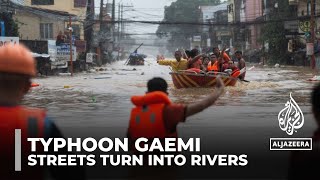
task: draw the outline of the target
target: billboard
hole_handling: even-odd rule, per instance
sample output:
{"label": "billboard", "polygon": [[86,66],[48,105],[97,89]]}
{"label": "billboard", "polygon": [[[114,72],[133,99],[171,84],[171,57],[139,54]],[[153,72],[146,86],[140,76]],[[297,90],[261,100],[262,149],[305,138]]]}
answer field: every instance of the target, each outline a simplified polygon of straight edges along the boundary
{"label": "billboard", "polygon": [[[56,41],[54,40],[48,40],[48,54],[49,54],[51,58],[50,59],[52,62],[52,68],[67,68],[67,66],[66,66],[70,60],[70,46],[69,44],[65,44],[58,46],[56,46]],[[77,54],[76,47],[73,46],[72,48],[73,56],[72,55],[73,61],[76,61],[77,57]]]}

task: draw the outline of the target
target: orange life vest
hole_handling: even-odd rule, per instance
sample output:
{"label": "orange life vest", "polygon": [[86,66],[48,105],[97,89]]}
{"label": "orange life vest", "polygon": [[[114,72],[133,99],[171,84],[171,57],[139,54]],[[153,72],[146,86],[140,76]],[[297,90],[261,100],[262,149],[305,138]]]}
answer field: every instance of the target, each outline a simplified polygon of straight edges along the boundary
{"label": "orange life vest", "polygon": [[217,71],[217,73],[219,69],[218,68],[218,61],[217,61],[212,65],[210,62],[207,67],[207,71]]}
{"label": "orange life vest", "polygon": [[129,125],[128,133],[131,139],[135,140],[142,137],[150,139],[156,138],[165,139],[163,138],[173,137],[173,138],[177,137],[177,132],[171,133],[166,129],[165,124],[163,117],[163,110],[165,106],[171,104],[171,102],[166,94],[157,90],[156,92],[148,93],[143,96],[133,96],[131,99],[132,102],[136,107],[132,109],[131,114]]}
{"label": "orange life vest", "polygon": [[236,69],[238,70],[233,71],[231,75],[233,78],[238,78],[239,77],[241,72],[239,71],[241,70]]}
{"label": "orange life vest", "polygon": [[[44,132],[45,120],[46,114],[44,110],[38,109],[34,109],[17,106],[18,107],[0,107],[0,154],[1,158],[0,167],[1,168],[0,179],[35,179],[33,180],[43,179],[42,170],[38,168],[32,167],[28,167],[27,157],[31,154],[31,143],[27,142],[27,138],[44,138]],[[21,172],[15,172],[15,129],[21,129]],[[37,147],[37,154],[39,154],[39,147]]]}

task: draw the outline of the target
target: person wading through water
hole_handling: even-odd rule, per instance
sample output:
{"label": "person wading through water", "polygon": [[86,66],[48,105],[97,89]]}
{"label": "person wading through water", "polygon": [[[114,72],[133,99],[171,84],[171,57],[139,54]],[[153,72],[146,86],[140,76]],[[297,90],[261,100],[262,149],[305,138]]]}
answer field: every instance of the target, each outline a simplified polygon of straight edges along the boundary
{"label": "person wading through water", "polygon": [[[19,105],[24,97],[28,92],[31,86],[31,78],[36,76],[35,60],[32,56],[30,51],[23,46],[19,45],[8,45],[0,47],[0,160],[0,167],[1,171],[0,175],[0,179],[7,180],[15,179],[24,180],[37,180],[46,179],[44,167],[34,166],[36,167],[28,166],[28,157],[31,153],[32,155],[30,142],[27,142],[27,138],[45,138],[46,142],[50,138],[63,138],[60,131],[55,124],[50,120],[48,118],[44,109],[39,109],[26,107]],[[85,179],[84,168],[74,167],[62,167],[50,166],[48,170],[54,180],[71,179],[76,179],[81,180]],[[15,170],[15,129],[21,129],[21,171],[17,172]],[[53,142],[50,144],[48,154],[53,155],[67,155],[69,154],[66,148],[58,152],[54,152]],[[41,149],[36,153],[41,154]]]}
{"label": "person wading through water", "polygon": [[[168,96],[168,86],[166,81],[161,78],[152,78],[147,84],[148,90],[146,94],[142,96],[134,96],[130,99],[135,107],[131,111],[131,113],[127,135],[129,139],[131,150],[136,154],[141,154],[135,150],[134,144],[136,140],[143,137],[148,139],[149,143],[156,137],[163,140],[166,138],[178,138],[177,127],[178,124],[186,121],[186,118],[196,114],[204,110],[214,104],[222,94],[224,91],[224,85],[220,77],[217,77],[216,87],[215,91],[202,100],[188,105],[172,103]],[[147,170],[143,168],[138,168],[136,174],[133,176],[149,176],[151,177],[160,176],[167,172],[170,176],[176,172],[169,172],[174,171],[172,167],[168,167],[164,170],[159,172],[154,169],[150,170]],[[144,167],[148,169],[152,167]],[[159,152],[152,152],[153,154]],[[143,155],[149,155],[147,153]],[[157,173],[156,175],[151,173]]]}

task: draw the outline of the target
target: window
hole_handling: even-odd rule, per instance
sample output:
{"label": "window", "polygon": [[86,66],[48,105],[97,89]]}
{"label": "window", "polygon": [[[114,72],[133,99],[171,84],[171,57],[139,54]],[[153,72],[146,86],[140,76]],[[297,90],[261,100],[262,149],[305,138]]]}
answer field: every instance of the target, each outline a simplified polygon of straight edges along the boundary
{"label": "window", "polygon": [[76,40],[80,40],[80,26],[78,25],[72,25],[72,29],[73,29],[72,35],[74,36]]}
{"label": "window", "polygon": [[40,26],[40,31],[41,39],[53,39],[53,24],[51,23],[41,23]]}
{"label": "window", "polygon": [[31,0],[31,5],[54,5],[54,0]]}
{"label": "window", "polygon": [[74,0],[74,7],[86,7],[86,4],[87,0]]}

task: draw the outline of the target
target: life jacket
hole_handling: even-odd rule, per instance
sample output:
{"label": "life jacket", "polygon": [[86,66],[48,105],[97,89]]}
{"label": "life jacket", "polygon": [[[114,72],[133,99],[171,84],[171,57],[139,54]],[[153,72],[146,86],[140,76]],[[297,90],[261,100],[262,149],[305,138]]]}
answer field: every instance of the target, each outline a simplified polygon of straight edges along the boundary
{"label": "life jacket", "polygon": [[[31,154],[31,143],[27,141],[27,138],[44,138],[44,132],[45,120],[46,114],[44,110],[38,109],[32,109],[18,106],[16,107],[0,107],[0,154],[1,160],[0,165],[1,171],[0,175],[0,179],[30,179],[34,180],[43,179],[43,169],[38,167],[28,167],[28,161],[27,157]],[[15,129],[21,129],[21,171],[15,171]],[[43,151],[37,146],[37,155]]]}
{"label": "life jacket", "polygon": [[218,72],[218,62],[216,61],[212,66],[211,62],[209,63],[207,67],[207,71],[214,71]]}
{"label": "life jacket", "polygon": [[232,72],[231,76],[234,78],[238,78],[239,77],[241,73],[239,69],[236,69],[236,70]]}
{"label": "life jacket", "polygon": [[177,132],[170,132],[166,129],[165,124],[163,117],[163,110],[166,105],[170,105],[171,102],[166,94],[157,90],[156,92],[148,93],[143,96],[133,96],[131,99],[132,102],[136,107],[132,109],[131,114],[128,131],[128,134],[131,140],[134,141],[139,138],[145,137],[150,140],[154,138],[158,138],[162,139],[170,137],[175,139],[177,136]]}

